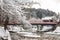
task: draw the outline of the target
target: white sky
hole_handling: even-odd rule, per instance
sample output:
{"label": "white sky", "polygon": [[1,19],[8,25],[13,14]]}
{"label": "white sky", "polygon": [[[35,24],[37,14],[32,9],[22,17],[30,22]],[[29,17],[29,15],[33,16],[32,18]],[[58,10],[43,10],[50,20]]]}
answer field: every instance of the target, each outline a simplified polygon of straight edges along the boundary
{"label": "white sky", "polygon": [[57,13],[60,12],[60,0],[32,0],[38,2],[42,5],[41,6],[37,5],[32,6],[32,7],[39,8],[39,7],[44,9],[48,9],[53,11]]}

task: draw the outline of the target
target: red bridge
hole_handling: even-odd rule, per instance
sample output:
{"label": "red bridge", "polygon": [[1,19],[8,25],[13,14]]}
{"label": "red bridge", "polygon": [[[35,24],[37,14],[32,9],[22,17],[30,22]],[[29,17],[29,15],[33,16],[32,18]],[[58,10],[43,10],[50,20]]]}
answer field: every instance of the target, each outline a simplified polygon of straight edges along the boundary
{"label": "red bridge", "polygon": [[30,24],[36,25],[34,24],[39,25],[54,25],[58,24],[56,21],[52,20],[33,20],[28,22],[32,23]]}
{"label": "red bridge", "polygon": [[[57,25],[59,23],[54,20],[27,20],[33,25]],[[21,25],[21,23],[17,23],[17,21],[9,21],[11,22],[7,25]]]}

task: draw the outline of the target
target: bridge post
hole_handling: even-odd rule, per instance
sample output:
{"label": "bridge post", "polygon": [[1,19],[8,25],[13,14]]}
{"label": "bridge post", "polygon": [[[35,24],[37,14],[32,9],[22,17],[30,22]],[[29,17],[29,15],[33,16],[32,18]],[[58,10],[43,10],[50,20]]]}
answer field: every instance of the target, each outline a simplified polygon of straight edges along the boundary
{"label": "bridge post", "polygon": [[40,32],[38,31],[42,30],[43,26],[44,25],[37,25],[37,31]]}

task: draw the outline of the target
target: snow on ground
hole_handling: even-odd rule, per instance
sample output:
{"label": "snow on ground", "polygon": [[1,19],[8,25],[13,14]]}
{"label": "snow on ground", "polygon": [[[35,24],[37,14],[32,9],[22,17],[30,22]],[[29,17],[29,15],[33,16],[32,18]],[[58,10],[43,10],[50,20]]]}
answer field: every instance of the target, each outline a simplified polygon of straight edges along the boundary
{"label": "snow on ground", "polygon": [[59,33],[60,33],[60,26],[58,26],[54,32]]}
{"label": "snow on ground", "polygon": [[41,36],[31,32],[19,32],[18,34],[22,35],[20,36],[31,37],[39,37]]}
{"label": "snow on ground", "polygon": [[[4,27],[0,26],[0,38],[6,39],[11,40],[10,34],[8,30],[6,30],[8,29],[4,30]],[[1,40],[2,39],[0,39],[0,40]]]}
{"label": "snow on ground", "polygon": [[46,31],[52,29],[52,26],[48,25],[47,25],[43,26],[43,27],[41,31]]}
{"label": "snow on ground", "polygon": [[51,34],[60,35],[60,26],[56,26],[58,27],[52,32],[46,32],[46,34]]}

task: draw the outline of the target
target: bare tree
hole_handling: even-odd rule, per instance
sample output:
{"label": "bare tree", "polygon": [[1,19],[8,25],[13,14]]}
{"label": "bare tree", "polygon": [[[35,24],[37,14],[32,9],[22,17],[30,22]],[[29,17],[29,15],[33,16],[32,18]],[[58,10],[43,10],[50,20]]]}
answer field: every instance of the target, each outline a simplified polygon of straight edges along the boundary
{"label": "bare tree", "polygon": [[[1,10],[2,10],[8,14],[6,15],[14,15],[18,21],[21,21],[23,23],[24,27],[29,28],[27,27],[31,28],[33,26],[29,26],[32,25],[25,19],[24,18],[22,15],[24,15],[25,12],[21,9],[24,8],[26,5],[27,7],[29,3],[30,6],[29,1],[27,2],[22,2],[25,0],[21,1],[23,0],[1,0],[1,4],[0,7],[1,5]],[[28,4],[27,5],[27,3],[28,3]],[[4,12],[4,14],[5,14],[5,13]],[[25,21],[25,22],[24,23],[24,21]],[[27,25],[27,26],[26,27],[26,25]]]}

